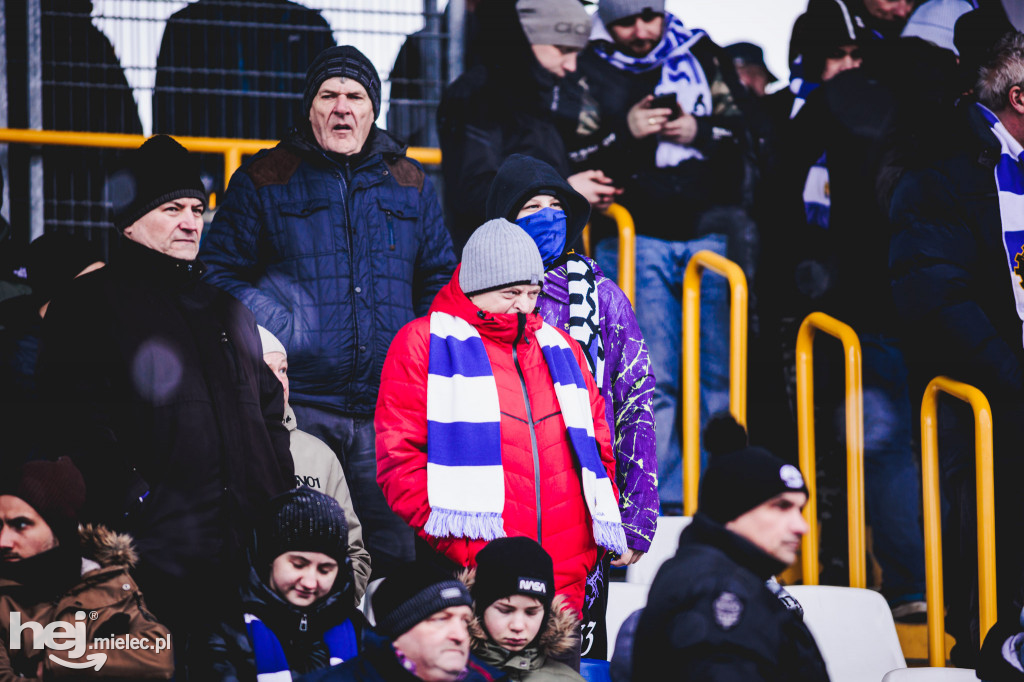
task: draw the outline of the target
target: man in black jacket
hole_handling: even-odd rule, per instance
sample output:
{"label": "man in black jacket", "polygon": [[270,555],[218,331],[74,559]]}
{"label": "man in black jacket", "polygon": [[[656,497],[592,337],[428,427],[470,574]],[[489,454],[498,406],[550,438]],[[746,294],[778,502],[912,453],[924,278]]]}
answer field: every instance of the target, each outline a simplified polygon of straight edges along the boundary
{"label": "man in black jacket", "polygon": [[[1020,445],[1024,437],[1024,345],[1022,341],[1024,294],[1021,283],[1024,243],[1021,220],[1024,180],[1019,160],[1024,148],[1024,91],[1019,78],[1024,69],[1024,34],[1012,32],[1000,41],[976,81],[977,101],[963,100],[957,125],[947,128],[945,143],[901,178],[892,197],[890,215],[895,227],[888,255],[895,307],[904,329],[912,372],[922,383],[943,374],[981,389],[991,405],[994,430],[995,503],[999,613],[1018,613],[1024,550],[1021,540],[1024,501],[1020,494],[1021,466]],[[952,653],[955,664],[974,666],[978,639],[977,602],[970,604],[977,587],[974,421],[969,407],[942,400],[938,414],[942,483],[950,508],[944,545],[956,558],[946,575],[948,613],[947,628],[958,642]]]}
{"label": "man in black jacket", "polygon": [[826,666],[799,609],[790,608],[766,587],[766,581],[797,559],[801,537],[809,530],[801,511],[807,500],[807,489],[799,470],[760,448],[748,447],[713,456],[701,482],[700,503],[693,521],[681,535],[678,553],[660,568],[637,626],[633,653],[633,680],[659,680],[668,669],[681,679],[828,681]]}
{"label": "man in black jacket", "polygon": [[53,454],[68,454],[82,472],[89,490],[83,519],[133,533],[141,559],[136,574],[154,612],[173,629],[177,644],[221,599],[245,542],[247,522],[271,496],[289,488],[293,475],[288,434],[281,422],[284,405],[282,387],[262,360],[261,346],[252,314],[233,297],[199,280],[205,268],[197,258],[206,197],[199,175],[186,150],[170,137],[156,135],[132,153],[125,168],[113,175],[108,186],[114,202],[114,223],[123,236],[118,256],[109,266],[80,277],[53,298],[44,321],[38,372],[41,393],[51,410]]}

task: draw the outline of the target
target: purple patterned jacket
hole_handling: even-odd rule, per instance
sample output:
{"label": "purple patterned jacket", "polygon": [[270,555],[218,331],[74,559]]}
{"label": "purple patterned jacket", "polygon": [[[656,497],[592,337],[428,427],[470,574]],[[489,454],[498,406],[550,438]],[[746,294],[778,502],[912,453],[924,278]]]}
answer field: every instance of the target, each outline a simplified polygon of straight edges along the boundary
{"label": "purple patterned jacket", "polygon": [[[620,508],[629,548],[647,552],[655,532],[659,510],[653,405],[654,376],[651,371],[647,348],[628,298],[614,282],[604,276],[595,261],[586,259],[596,273],[600,327],[605,353],[605,372],[601,391],[606,403],[606,416],[613,433],[616,468],[616,483],[620,493]],[[545,322],[569,332],[569,298],[566,265],[562,263],[545,274],[542,292],[538,300],[538,309]]]}

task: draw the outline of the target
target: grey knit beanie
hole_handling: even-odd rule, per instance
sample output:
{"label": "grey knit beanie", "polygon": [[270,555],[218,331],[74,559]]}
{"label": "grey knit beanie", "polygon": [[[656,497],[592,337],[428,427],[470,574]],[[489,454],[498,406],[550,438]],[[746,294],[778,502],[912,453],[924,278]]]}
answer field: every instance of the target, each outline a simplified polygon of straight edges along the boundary
{"label": "grey knit beanie", "polygon": [[590,19],[579,0],[518,0],[516,7],[519,20],[528,41],[532,45],[553,45],[581,50],[586,47],[590,32]]}
{"label": "grey knit beanie", "polygon": [[641,14],[646,11],[661,14],[665,14],[665,0],[600,0],[597,12],[600,19],[605,26],[627,17]]}
{"label": "grey knit beanie", "polygon": [[504,219],[498,218],[486,222],[474,231],[464,247],[459,278],[459,284],[465,294],[470,296],[506,287],[525,284],[541,284],[544,274],[544,266],[536,243],[522,228]]}

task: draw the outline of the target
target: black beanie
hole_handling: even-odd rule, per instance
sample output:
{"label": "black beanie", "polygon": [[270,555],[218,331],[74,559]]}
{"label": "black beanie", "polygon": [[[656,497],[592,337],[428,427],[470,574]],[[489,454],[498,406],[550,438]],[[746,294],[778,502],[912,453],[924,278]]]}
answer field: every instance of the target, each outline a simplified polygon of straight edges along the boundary
{"label": "black beanie", "polygon": [[379,115],[381,99],[381,82],[375,67],[365,55],[353,46],[333,46],[322,51],[309,66],[306,75],[303,99],[303,115],[308,116],[313,100],[324,81],[334,77],[354,79],[364,87],[371,100],[375,117]]}
{"label": "black beanie", "polygon": [[32,289],[33,298],[39,306],[50,301],[58,290],[71,281],[86,267],[102,259],[99,249],[83,237],[61,232],[50,232],[40,236],[31,242],[27,250],[27,280]]}
{"label": "black beanie", "polygon": [[171,137],[164,135],[157,135],[148,139],[137,149],[129,152],[125,164],[110,177],[107,186],[107,194],[112,206],[112,219],[115,227],[121,232],[150,211],[169,201],[182,198],[195,198],[206,204],[207,198],[205,188],[201,180],[197,164],[184,147]]}
{"label": "black beanie", "polygon": [[705,447],[711,454],[710,461],[701,478],[698,512],[723,525],[782,493],[793,492],[809,493],[798,468],[779,459],[763,448],[749,446],[735,438],[735,430],[730,428],[729,421],[738,429],[743,430],[730,415],[716,415],[709,422],[705,432]]}
{"label": "black beanie", "polygon": [[520,536],[494,539],[476,554],[477,567],[472,590],[477,615],[481,616],[486,609],[497,600],[514,595],[524,595],[538,599],[544,605],[545,615],[549,611],[555,590],[552,558],[534,539]]}
{"label": "black beanie", "polygon": [[76,543],[78,524],[78,516],[85,502],[86,493],[84,480],[79,470],[68,457],[62,457],[55,461],[36,460],[27,462],[12,476],[3,476],[6,480],[0,490],[0,494],[8,494],[19,498],[31,506],[47,523],[60,545],[69,546]]}
{"label": "black beanie", "polygon": [[276,496],[270,500],[268,513],[256,530],[256,544],[258,560],[267,566],[280,555],[290,551],[320,552],[336,560],[339,565],[345,565],[348,551],[348,528],[343,509],[333,497],[307,487],[299,487]]}
{"label": "black beanie", "polygon": [[431,615],[450,607],[463,605],[472,608],[472,598],[463,583],[436,565],[423,562],[414,562],[401,566],[384,579],[372,597],[372,607],[378,632],[385,637],[394,640]]}

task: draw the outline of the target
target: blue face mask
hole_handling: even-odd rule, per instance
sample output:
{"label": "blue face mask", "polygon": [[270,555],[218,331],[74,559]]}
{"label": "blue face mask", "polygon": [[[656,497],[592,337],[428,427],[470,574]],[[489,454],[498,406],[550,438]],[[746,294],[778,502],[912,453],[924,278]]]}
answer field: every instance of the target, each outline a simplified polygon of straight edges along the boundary
{"label": "blue face mask", "polygon": [[565,212],[560,209],[545,208],[516,220],[516,224],[529,234],[536,243],[545,266],[549,265],[559,258],[565,250],[567,221]]}

